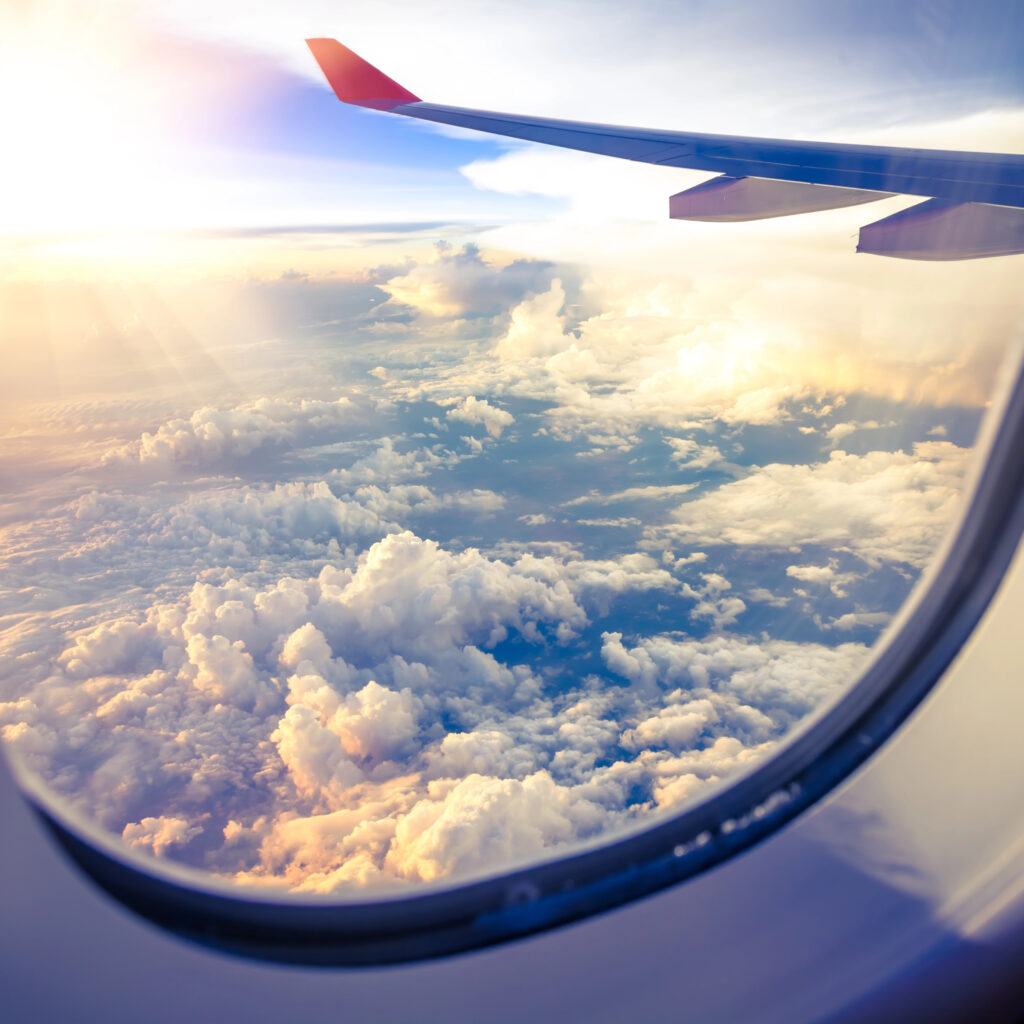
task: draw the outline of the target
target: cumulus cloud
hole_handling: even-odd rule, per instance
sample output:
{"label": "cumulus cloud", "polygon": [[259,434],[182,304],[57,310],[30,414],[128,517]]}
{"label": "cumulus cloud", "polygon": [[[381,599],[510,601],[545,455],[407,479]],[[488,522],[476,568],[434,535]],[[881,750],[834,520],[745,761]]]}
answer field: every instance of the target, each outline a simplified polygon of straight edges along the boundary
{"label": "cumulus cloud", "polygon": [[265,689],[256,673],[252,657],[241,640],[232,641],[222,635],[206,636],[202,634],[193,634],[188,640],[186,648],[189,667],[188,673],[195,688],[205,697],[217,703],[226,703],[236,706],[249,707],[257,701]]}
{"label": "cumulus cloud", "polygon": [[508,329],[497,343],[495,350],[500,359],[509,360],[541,356],[551,356],[546,365],[551,372],[571,378],[590,376],[601,371],[592,353],[579,351],[573,343],[574,337],[567,332],[561,313],[566,301],[565,293],[560,280],[555,279],[548,290],[523,301],[512,309]]}
{"label": "cumulus cloud", "polygon": [[[694,318],[687,299],[657,287],[641,302],[633,292],[623,305],[613,302],[597,315],[586,318],[570,329],[563,311],[565,295],[556,280],[548,292],[529,297],[513,310],[507,330],[493,349],[517,393],[549,396],[557,406],[548,414],[557,435],[627,434],[646,424],[657,424],[673,432],[708,424],[716,418],[728,424],[769,424],[789,419],[787,404],[809,393],[809,388],[794,383],[800,374],[781,372],[776,360],[764,360],[763,343],[739,334],[723,334],[721,326],[705,324]],[[703,468],[722,458],[714,445],[694,446],[688,468]],[[687,439],[675,438],[683,452]]]}
{"label": "cumulus cloud", "polygon": [[848,643],[832,646],[783,640],[756,641],[749,638],[724,634],[700,640],[666,636],[644,638],[627,648],[620,633],[603,633],[602,658],[612,671],[642,687],[679,686],[692,697],[718,695],[756,712],[751,721],[770,719],[775,731],[788,727],[827,697],[849,683],[853,670],[861,663],[865,650],[862,644]]}
{"label": "cumulus cloud", "polygon": [[450,453],[440,454],[429,449],[417,449],[401,452],[396,449],[392,437],[383,437],[372,453],[355,461],[350,467],[332,470],[330,476],[331,483],[343,489],[364,485],[391,486],[413,479],[420,478],[441,467],[452,465],[457,459]]}
{"label": "cumulus cloud", "polygon": [[683,583],[682,593],[696,600],[696,604],[690,614],[692,620],[706,619],[710,621],[715,629],[720,629],[733,624],[746,609],[746,604],[738,597],[724,593],[732,588],[730,582],[719,573],[701,573],[702,586],[696,587],[689,583]]}
{"label": "cumulus cloud", "polygon": [[601,821],[600,809],[584,799],[575,798],[571,790],[556,784],[546,772],[539,772],[520,780],[490,778],[473,774],[461,780],[441,797],[421,801],[397,823],[394,848],[388,854],[388,866],[401,876],[430,882],[444,876],[476,874],[496,864],[511,865],[536,857],[546,849],[595,830]]}
{"label": "cumulus cloud", "polygon": [[[204,863],[245,883],[282,882],[295,888],[327,892],[350,886],[383,886],[479,873],[533,857],[685,798],[765,751],[811,701],[781,700],[769,680],[778,653],[723,637],[692,651],[674,638],[651,638],[626,648],[619,634],[606,634],[603,658],[611,672],[638,686],[564,690],[556,700],[529,667],[505,664],[484,648],[518,634],[533,645],[570,643],[609,597],[680,586],[660,560],[638,553],[604,561],[583,559],[570,550],[499,561],[472,549],[454,553],[407,531],[385,535],[347,566],[326,566],[314,576],[258,584],[239,579],[195,583],[180,602],[153,604],[142,616],[112,619],[70,638],[57,662],[65,677],[51,677],[29,701],[0,706],[6,734],[47,773],[59,765],[69,784],[78,770],[72,748],[45,723],[74,693],[74,729],[91,747],[90,785],[76,784],[76,798],[138,848],[188,860],[191,839],[221,833],[224,844],[203,854]],[[710,603],[727,599],[731,583],[719,572],[704,572],[694,593]],[[747,667],[754,679],[731,678],[728,671]],[[807,651],[785,650],[793,667]]]}
{"label": "cumulus cloud", "polygon": [[162,816],[160,817],[145,817],[140,822],[126,824],[121,836],[129,846],[147,850],[157,856],[163,856],[170,847],[184,845],[203,832],[202,826],[189,824],[185,819]]}
{"label": "cumulus cloud", "polygon": [[253,552],[284,544],[302,549],[303,542],[375,537],[396,526],[386,516],[389,510],[375,509],[366,501],[338,499],[325,481],[276,483],[273,487],[248,487],[224,490],[189,499],[168,518],[164,537],[155,538],[157,543],[165,544],[185,530],[190,540],[208,531],[211,536],[231,538],[232,543]]}
{"label": "cumulus cloud", "polygon": [[321,578],[321,599],[312,611],[335,647],[377,658],[391,653],[413,658],[475,642],[493,642],[511,627],[533,638],[542,622],[581,628],[587,617],[564,579],[542,578],[529,561],[513,566],[487,559],[473,548],[453,555],[435,543],[405,532],[384,537],[361,557],[355,573],[336,574],[325,571]]}
{"label": "cumulus cloud", "polygon": [[[977,334],[963,319],[964,302],[946,319],[930,310],[927,329],[907,300],[886,281],[821,279],[820,267],[808,266],[793,274],[765,275],[761,266],[726,296],[717,276],[699,271],[682,280],[595,273],[587,283],[585,306],[567,303],[556,279],[512,308],[508,325],[493,344],[493,361],[464,364],[458,376],[429,385],[440,393],[481,388],[551,401],[547,417],[556,436],[568,438],[598,433],[623,435],[654,424],[682,442],[681,432],[725,426],[795,424],[792,429],[832,434],[832,444],[851,431],[880,425],[872,418],[834,422],[847,395],[861,393],[903,401],[983,403],[999,362],[998,351],[1011,328],[1003,282],[975,282],[992,300],[993,322],[968,352],[962,337]],[[692,453],[688,469],[697,470],[722,461],[723,441],[711,438]],[[797,422],[797,412],[813,404],[823,421],[815,426]]]}
{"label": "cumulus cloud", "polygon": [[703,699],[668,706],[662,709],[655,715],[642,721],[635,727],[624,732],[621,741],[623,746],[631,750],[666,748],[676,750],[691,747],[709,724],[719,718],[711,700]]}
{"label": "cumulus cloud", "polygon": [[551,279],[552,265],[543,261],[518,259],[501,267],[488,261],[474,244],[466,244],[459,251],[442,242],[436,246],[433,257],[429,262],[418,263],[405,273],[391,277],[380,285],[396,301],[434,317],[469,317],[492,316],[509,308],[527,295],[546,290]]}
{"label": "cumulus cloud", "polygon": [[485,517],[505,508],[505,497],[491,490],[478,488],[468,491],[451,491],[439,494],[424,485],[398,485],[385,489],[372,484],[358,488],[352,495],[360,509],[384,522],[388,520],[406,521],[411,517],[443,511],[460,511]]}
{"label": "cumulus cloud", "polygon": [[90,676],[106,674],[124,668],[137,666],[151,647],[153,631],[150,625],[124,619],[98,625],[89,631],[78,636],[73,644],[61,654],[60,659],[69,674],[75,676]]}
{"label": "cumulus cloud", "polygon": [[825,437],[830,444],[835,445],[842,441],[842,439],[859,430],[872,429],[878,429],[881,425],[875,420],[861,422],[849,421],[837,423],[830,428],[825,433]]}
{"label": "cumulus cloud", "polygon": [[583,504],[609,504],[617,502],[639,500],[648,501],[657,501],[670,500],[695,489],[699,485],[692,483],[638,486],[610,493],[593,490],[585,495],[563,503],[567,507]]}
{"label": "cumulus cloud", "polygon": [[786,575],[800,581],[816,585],[827,585],[833,594],[838,597],[845,597],[847,592],[845,588],[860,577],[855,572],[837,572],[837,564],[834,560],[826,565],[791,565],[786,568]]}
{"label": "cumulus cloud", "polygon": [[747,593],[748,598],[757,603],[765,604],[774,607],[785,607],[789,602],[789,598],[784,596],[773,593],[770,589],[763,587],[751,587]]}
{"label": "cumulus cloud", "polygon": [[314,709],[302,704],[296,704],[289,708],[270,737],[275,744],[282,761],[288,770],[293,784],[300,794],[326,799],[333,804],[341,804],[351,789],[364,779],[363,773],[347,754],[338,735],[320,721]]}
{"label": "cumulus cloud", "polygon": [[722,736],[716,739],[710,746],[681,755],[660,759],[655,766],[656,781],[653,787],[654,802],[660,808],[672,807],[694,798],[706,786],[718,782],[755,763],[771,751],[773,744],[769,742],[747,746],[735,737]]}
{"label": "cumulus cloud", "polygon": [[243,458],[260,449],[296,440],[302,437],[335,433],[358,420],[359,408],[346,396],[336,400],[302,399],[298,400],[263,398],[231,408],[202,407],[194,411],[190,417],[172,419],[162,424],[153,432],[144,432],[138,441],[123,447],[109,450],[107,461],[126,460],[142,463],[193,466],[206,466],[226,460]]}
{"label": "cumulus cloud", "polygon": [[[865,581],[911,579],[930,554],[955,502],[966,454],[956,416],[943,433],[918,416],[909,448],[803,463],[818,447],[897,414],[853,409],[840,392],[876,381],[879,351],[845,375],[851,349],[835,292],[808,298],[801,280],[726,295],[709,277],[651,282],[592,276],[580,287],[566,266],[485,256],[470,246],[366,273],[354,319],[333,308],[344,289],[293,287],[322,295],[315,320],[272,321],[289,343],[285,364],[265,362],[230,393],[255,395],[271,374],[282,396],[197,408],[179,393],[158,404],[84,405],[38,413],[58,454],[37,479],[26,471],[26,508],[0,507],[0,653],[8,666],[0,710],[1,732],[54,787],[131,845],[248,883],[328,893],[492,872],[678,805],[770,753],[789,728],[848,681],[896,604],[861,605]],[[967,364],[923,371],[917,362],[882,380],[890,399],[912,379],[962,381]],[[788,638],[797,604],[804,610],[799,643]],[[367,316],[367,292],[391,297]],[[782,315],[793,307],[807,320],[801,328]],[[237,359],[259,359],[251,343]]]}
{"label": "cumulus cloud", "polygon": [[349,755],[364,762],[378,762],[393,759],[409,752],[417,733],[420,702],[407,690],[395,692],[371,680],[366,686],[345,698],[327,720],[328,727],[339,736],[342,746]]}
{"label": "cumulus cloud", "polygon": [[446,413],[447,419],[472,424],[482,424],[492,437],[500,437],[503,429],[514,422],[514,417],[506,411],[492,405],[485,399],[479,399],[473,396],[467,396],[453,408]]}
{"label": "cumulus cloud", "polygon": [[537,753],[528,747],[517,746],[511,736],[498,730],[479,729],[461,733],[449,733],[429,755],[429,773],[438,777],[460,779],[472,774],[494,777],[511,777],[520,778],[529,773],[536,767]]}
{"label": "cumulus cloud", "polygon": [[687,438],[667,437],[665,442],[672,448],[672,459],[682,468],[694,470],[699,469],[705,469],[723,460],[723,455],[717,446],[707,444],[703,445],[692,439]]}
{"label": "cumulus cloud", "polygon": [[[516,570],[554,586],[563,581],[575,593],[592,601],[601,613],[607,612],[615,596],[624,593],[676,589],[675,578],[651,556],[643,553],[631,553],[615,559],[587,559],[576,557],[567,558],[526,552],[515,561]],[[570,624],[566,619],[564,625],[575,629],[584,624],[581,620]],[[567,638],[572,635],[567,628],[561,634]]]}
{"label": "cumulus cloud", "polygon": [[859,627],[875,628],[888,624],[892,617],[891,613],[883,612],[848,612],[838,617],[829,623],[829,627],[835,629],[843,631],[850,631]]}
{"label": "cumulus cloud", "polygon": [[802,581],[817,583],[827,583],[835,578],[835,568],[831,565],[822,566],[810,565],[801,566],[791,565],[786,568],[787,575]]}
{"label": "cumulus cloud", "polygon": [[957,505],[969,450],[943,441],[916,444],[912,453],[875,451],[862,456],[835,451],[827,462],[808,465],[770,464],[679,507],[673,515],[674,524],[663,529],[667,535],[687,543],[798,547],[811,544],[852,552],[869,563],[901,562],[921,569],[935,553]]}

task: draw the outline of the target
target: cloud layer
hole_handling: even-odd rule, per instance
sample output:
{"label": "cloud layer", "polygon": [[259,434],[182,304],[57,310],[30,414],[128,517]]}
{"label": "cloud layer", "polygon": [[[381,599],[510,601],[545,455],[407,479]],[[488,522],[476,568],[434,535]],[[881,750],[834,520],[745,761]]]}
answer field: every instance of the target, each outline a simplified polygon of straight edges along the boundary
{"label": "cloud layer", "polygon": [[[810,345],[811,334],[831,322],[818,301],[787,325],[781,311],[801,289],[718,295],[718,283],[632,285],[542,261],[443,247],[424,257],[364,271],[359,281],[323,283],[321,319],[308,321],[310,280],[298,274],[255,285],[286,342],[236,339],[221,396],[199,386],[211,364],[198,360],[150,401],[141,382],[120,401],[87,393],[25,411],[24,446],[7,466],[24,484],[21,500],[3,505],[0,649],[8,665],[0,709],[2,735],[50,785],[135,849],[203,868],[243,883],[328,893],[366,886],[386,888],[497,871],[676,809],[769,754],[797,722],[847,684],[937,546],[956,507],[979,411],[948,403],[937,383],[915,390],[876,373],[887,360],[869,348],[861,364],[839,366],[846,327]],[[940,344],[922,379],[973,374],[969,361],[950,372]]]}

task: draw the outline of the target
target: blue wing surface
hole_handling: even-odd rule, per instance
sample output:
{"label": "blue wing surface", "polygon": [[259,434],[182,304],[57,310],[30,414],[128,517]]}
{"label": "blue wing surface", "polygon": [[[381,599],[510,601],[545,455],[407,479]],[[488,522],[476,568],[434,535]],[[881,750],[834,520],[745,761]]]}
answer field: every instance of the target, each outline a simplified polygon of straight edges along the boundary
{"label": "blue wing surface", "polygon": [[332,38],[306,40],[333,90],[341,101],[415,118],[580,151],[666,166],[713,172],[720,176],[670,197],[670,217],[683,220],[742,221],[855,205],[902,194],[924,197],[925,203],[862,228],[857,251],[915,259],[946,260],[1024,253],[1024,155],[984,153],[788,140],[636,128],[501,113],[424,102]]}

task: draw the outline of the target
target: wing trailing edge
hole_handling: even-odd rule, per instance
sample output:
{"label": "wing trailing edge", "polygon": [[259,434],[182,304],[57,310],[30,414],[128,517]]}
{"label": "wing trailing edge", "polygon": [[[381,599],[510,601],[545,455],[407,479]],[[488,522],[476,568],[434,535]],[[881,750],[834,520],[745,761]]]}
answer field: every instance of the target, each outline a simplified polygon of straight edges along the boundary
{"label": "wing trailing edge", "polygon": [[949,260],[1024,253],[1024,155],[980,153],[800,141],[643,129],[525,116],[426,103],[334,39],[307,39],[307,43],[337,97],[346,103],[503,136],[648,163],[713,172],[719,177],[670,197],[670,218],[718,221],[744,221],[857,205],[900,194],[919,196],[929,201],[863,228],[857,251],[913,259]]}
{"label": "wing trailing edge", "polygon": [[723,222],[749,221],[863,204],[893,197],[891,193],[752,177],[738,178],[722,175],[669,197],[669,215],[671,219]]}
{"label": "wing trailing edge", "polygon": [[1024,253],[1024,209],[992,206],[978,203],[953,203],[940,199],[930,199],[860,229],[857,251],[908,259],[947,261]]}

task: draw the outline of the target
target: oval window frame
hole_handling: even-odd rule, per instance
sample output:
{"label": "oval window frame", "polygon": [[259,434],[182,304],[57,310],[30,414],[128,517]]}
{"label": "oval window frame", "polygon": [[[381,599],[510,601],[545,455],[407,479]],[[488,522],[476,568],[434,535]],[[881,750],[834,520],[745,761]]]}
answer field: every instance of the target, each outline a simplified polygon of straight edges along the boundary
{"label": "oval window frame", "polygon": [[188,868],[155,863],[128,849],[51,792],[13,757],[8,757],[23,794],[58,843],[94,882],[127,908],[178,936],[222,951],[262,960],[319,966],[362,966],[409,962],[482,948],[586,918],[694,877],[760,842],[823,798],[878,749],[932,690],[978,623],[999,586],[1024,529],[1024,354],[1019,349],[979,432],[974,466],[959,520],[857,681],[795,728],[772,755],[696,803],[637,830],[563,851],[546,860],[457,883],[420,886],[415,893],[334,902],[304,895],[252,893]]}

